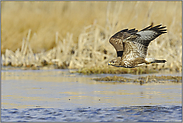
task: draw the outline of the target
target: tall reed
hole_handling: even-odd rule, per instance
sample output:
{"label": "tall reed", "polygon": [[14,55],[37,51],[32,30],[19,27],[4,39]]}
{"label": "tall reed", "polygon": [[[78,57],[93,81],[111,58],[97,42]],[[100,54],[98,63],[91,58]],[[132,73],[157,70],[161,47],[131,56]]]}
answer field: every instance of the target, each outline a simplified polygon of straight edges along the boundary
{"label": "tall reed", "polygon": [[[121,2],[39,2],[2,2],[2,44],[1,48],[2,54],[2,64],[5,66],[9,65],[14,66],[37,66],[54,65],[60,68],[72,68],[95,67],[103,67],[107,66],[108,61],[116,56],[115,50],[108,41],[111,36],[118,31],[125,28],[135,28],[139,30],[147,26],[153,21],[155,25],[161,23],[167,27],[168,33],[159,37],[154,41],[150,43],[147,57],[153,57],[159,59],[166,59],[168,63],[162,64],[149,65],[149,68],[167,69],[173,71],[182,72],[182,33],[181,11],[181,2],[130,2],[123,1]],[[18,11],[21,14],[16,18],[13,14]],[[18,42],[25,34],[27,38],[23,38],[22,43]],[[13,7],[9,11],[7,7]],[[30,13],[31,9],[34,14]],[[84,15],[89,18],[86,19]],[[82,11],[82,7],[85,6]]]}

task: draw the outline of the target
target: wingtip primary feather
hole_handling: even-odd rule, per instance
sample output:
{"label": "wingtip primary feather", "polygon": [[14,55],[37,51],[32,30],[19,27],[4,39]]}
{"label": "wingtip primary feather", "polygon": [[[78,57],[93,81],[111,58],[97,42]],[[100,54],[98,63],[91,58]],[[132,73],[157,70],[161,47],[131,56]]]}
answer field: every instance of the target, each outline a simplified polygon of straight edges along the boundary
{"label": "wingtip primary feather", "polygon": [[156,31],[162,34],[164,33],[168,33],[167,32],[166,26],[162,26],[162,24],[157,25],[153,27],[154,23],[152,21],[151,25],[139,31],[152,30]]}
{"label": "wingtip primary feather", "polygon": [[151,25],[139,31],[143,31],[148,29],[154,26],[152,25],[155,23],[151,22]]}
{"label": "wingtip primary feather", "polygon": [[164,34],[162,33],[167,33],[167,31],[166,26],[162,26],[162,24],[160,24],[158,25],[153,27],[148,30],[151,30],[156,31],[156,32],[160,34],[158,35]]}

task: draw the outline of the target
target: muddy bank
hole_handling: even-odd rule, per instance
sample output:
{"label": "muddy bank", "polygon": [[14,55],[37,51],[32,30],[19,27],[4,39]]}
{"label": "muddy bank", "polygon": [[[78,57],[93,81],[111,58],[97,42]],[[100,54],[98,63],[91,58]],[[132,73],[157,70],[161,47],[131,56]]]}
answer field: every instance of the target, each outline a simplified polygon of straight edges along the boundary
{"label": "muddy bank", "polygon": [[151,75],[144,77],[132,78],[117,76],[110,76],[98,78],[94,78],[93,80],[100,81],[106,81],[121,82],[127,82],[140,83],[141,85],[147,83],[153,83],[151,82],[158,83],[172,82],[177,83],[182,83],[182,76],[163,76],[165,75],[159,76],[152,75],[150,76]]}

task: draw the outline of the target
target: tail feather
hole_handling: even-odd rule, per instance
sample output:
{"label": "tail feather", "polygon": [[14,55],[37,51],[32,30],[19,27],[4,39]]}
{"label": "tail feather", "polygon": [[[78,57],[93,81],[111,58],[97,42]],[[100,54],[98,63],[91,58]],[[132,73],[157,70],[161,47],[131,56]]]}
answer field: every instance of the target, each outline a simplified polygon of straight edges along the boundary
{"label": "tail feather", "polygon": [[145,58],[146,64],[157,63],[165,63],[167,61],[165,60],[159,60],[152,58]]}
{"label": "tail feather", "polygon": [[150,63],[165,63],[167,61],[165,60],[155,60]]}

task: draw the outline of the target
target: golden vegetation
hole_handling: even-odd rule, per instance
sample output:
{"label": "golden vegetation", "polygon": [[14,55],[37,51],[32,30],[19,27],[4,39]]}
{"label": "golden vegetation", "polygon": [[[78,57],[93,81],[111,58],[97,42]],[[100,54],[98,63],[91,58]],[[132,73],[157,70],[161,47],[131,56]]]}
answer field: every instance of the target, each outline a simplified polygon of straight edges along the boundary
{"label": "golden vegetation", "polygon": [[[148,57],[153,57],[159,59],[166,59],[168,63],[155,65],[158,70],[163,69],[161,70],[167,69],[171,71],[178,72],[182,72],[182,14],[181,1],[155,1],[157,2],[149,1],[135,1],[131,2],[127,1],[109,2],[100,2],[92,1],[82,2],[46,1],[48,2],[30,1],[18,1],[14,2],[8,1],[3,1],[1,9],[2,11],[2,36],[1,42],[2,64],[5,66],[9,65],[14,66],[33,67],[37,67],[49,65],[53,65],[57,68],[87,68],[103,66],[106,67],[109,60],[110,60],[116,56],[114,48],[109,44],[108,40],[113,34],[122,29],[127,28],[135,28],[139,30],[147,26],[153,21],[155,25],[160,23],[167,26],[168,33],[161,36],[151,43],[148,50]],[[150,65],[148,69],[154,68],[154,65]]]}
{"label": "golden vegetation", "polygon": [[118,76],[111,76],[113,77],[109,76],[100,78],[96,78],[93,80],[100,81],[110,81],[125,82],[130,82],[139,83],[141,84],[154,82],[156,83],[171,82],[179,83],[182,82],[182,76],[160,76],[150,75],[152,76],[140,77],[136,78],[138,79],[133,78],[135,79],[129,78]]}
{"label": "golden vegetation", "polygon": [[149,69],[144,67],[130,68],[114,67],[110,66],[112,67],[102,67],[86,68],[77,69],[79,70],[77,71],[76,72],[84,74],[88,74],[86,75],[91,74],[129,74],[127,73],[133,74],[137,74],[135,75],[142,74],[155,73],[158,71],[155,69]]}

